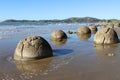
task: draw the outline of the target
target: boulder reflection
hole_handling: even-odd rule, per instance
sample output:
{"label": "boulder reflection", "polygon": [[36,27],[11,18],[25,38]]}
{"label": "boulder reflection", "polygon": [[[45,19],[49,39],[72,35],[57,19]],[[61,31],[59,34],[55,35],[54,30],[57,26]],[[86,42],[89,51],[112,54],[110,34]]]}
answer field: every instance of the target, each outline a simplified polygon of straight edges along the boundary
{"label": "boulder reflection", "polygon": [[95,55],[99,57],[101,56],[102,57],[106,56],[110,57],[115,56],[117,52],[119,49],[118,48],[118,44],[106,45],[98,45],[94,44],[94,49],[96,54]]}
{"label": "boulder reflection", "polygon": [[52,58],[47,58],[45,59],[38,60],[30,61],[16,61],[15,59],[15,64],[17,69],[22,72],[27,73],[41,73],[48,69],[50,62],[51,64]]}
{"label": "boulder reflection", "polygon": [[118,46],[118,44],[106,45],[100,45],[94,44],[95,51],[96,50],[103,50],[101,51],[106,50],[112,49]]}
{"label": "boulder reflection", "polygon": [[78,38],[83,41],[87,41],[91,36],[91,34],[83,34],[77,33]]}
{"label": "boulder reflection", "polygon": [[64,45],[67,41],[67,39],[58,39],[52,40],[51,38],[51,42],[56,46],[60,46]]}

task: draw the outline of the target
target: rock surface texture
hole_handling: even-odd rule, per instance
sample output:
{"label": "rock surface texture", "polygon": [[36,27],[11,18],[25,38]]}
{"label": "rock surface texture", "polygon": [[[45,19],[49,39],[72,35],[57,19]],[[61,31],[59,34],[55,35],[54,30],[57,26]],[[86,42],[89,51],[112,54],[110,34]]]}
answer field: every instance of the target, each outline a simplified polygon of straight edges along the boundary
{"label": "rock surface texture", "polygon": [[82,34],[91,34],[91,30],[87,27],[85,26],[81,26],[83,27],[78,28],[77,33]]}
{"label": "rock surface texture", "polygon": [[67,39],[67,36],[64,31],[60,30],[55,30],[51,35],[50,39],[52,40],[61,39]]}
{"label": "rock surface texture", "polygon": [[118,35],[117,34],[113,28],[111,28],[105,27],[107,28],[103,28],[98,31],[97,32],[94,37],[94,43],[97,44],[111,44],[118,43],[119,42]]}
{"label": "rock surface texture", "polygon": [[14,57],[15,60],[30,60],[33,59],[31,60],[38,59],[39,59],[47,57],[53,56],[52,49],[47,41],[43,38],[39,36],[34,36],[26,38],[22,40],[21,39],[17,46],[15,50]]}

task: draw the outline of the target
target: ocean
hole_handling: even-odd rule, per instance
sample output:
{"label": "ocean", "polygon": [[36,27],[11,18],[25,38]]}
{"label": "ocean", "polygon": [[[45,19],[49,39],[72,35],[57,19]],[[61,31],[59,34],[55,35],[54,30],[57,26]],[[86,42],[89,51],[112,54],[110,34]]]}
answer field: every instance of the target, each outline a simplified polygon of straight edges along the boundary
{"label": "ocean", "polygon": [[0,39],[15,38],[15,37],[26,36],[31,36],[38,35],[49,34],[53,32],[55,30],[60,29],[66,32],[69,30],[76,31],[78,27],[85,25],[87,24],[83,23],[85,24],[75,23],[68,23],[70,24],[66,23],[55,23],[57,24],[51,23],[48,24],[36,22],[2,22],[4,23],[0,23]]}

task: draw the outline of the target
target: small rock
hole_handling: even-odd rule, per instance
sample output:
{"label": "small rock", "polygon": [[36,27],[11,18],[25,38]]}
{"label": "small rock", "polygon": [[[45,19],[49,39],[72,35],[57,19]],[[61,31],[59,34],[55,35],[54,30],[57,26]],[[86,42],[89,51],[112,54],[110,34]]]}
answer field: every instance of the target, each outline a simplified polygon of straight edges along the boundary
{"label": "small rock", "polygon": [[73,34],[73,32],[69,30],[67,33],[69,34]]}

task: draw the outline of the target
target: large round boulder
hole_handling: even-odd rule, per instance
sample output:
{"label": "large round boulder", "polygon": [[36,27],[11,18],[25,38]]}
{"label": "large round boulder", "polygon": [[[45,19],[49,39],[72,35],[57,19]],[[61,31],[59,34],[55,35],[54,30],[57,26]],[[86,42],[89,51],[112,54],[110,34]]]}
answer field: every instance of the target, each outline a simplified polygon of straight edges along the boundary
{"label": "large round boulder", "polygon": [[63,39],[67,39],[67,36],[64,31],[60,30],[55,30],[51,35],[50,39],[52,40]]}
{"label": "large round boulder", "polygon": [[98,29],[97,28],[95,25],[93,25],[89,26],[89,27],[91,31],[91,33],[96,33]]}
{"label": "large round boulder", "polygon": [[119,41],[117,34],[113,28],[105,27],[107,28],[103,28],[98,31],[97,32],[94,37],[94,43],[97,44],[112,44],[120,42]]}
{"label": "large round boulder", "polygon": [[39,36],[31,36],[33,37],[29,37],[19,41],[19,42],[15,50],[14,57],[15,60],[30,60],[39,59],[47,57],[49,57],[53,56],[52,49],[47,41],[43,38]]}
{"label": "large round boulder", "polygon": [[91,34],[91,30],[87,27],[85,26],[81,26],[83,27],[78,28],[77,33],[82,34]]}

